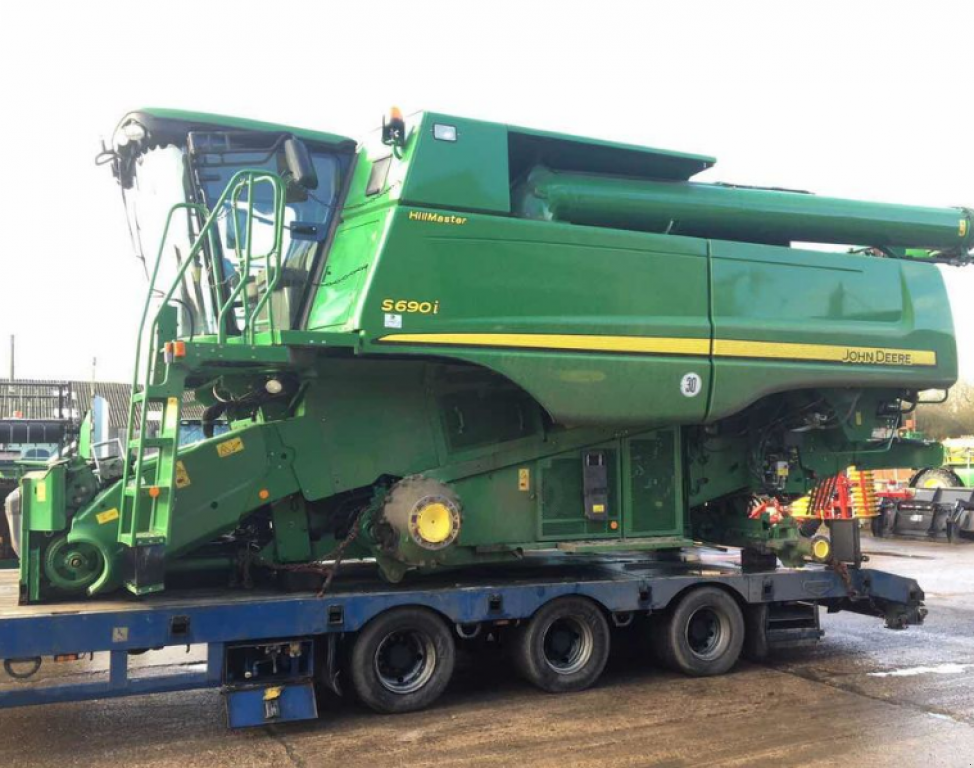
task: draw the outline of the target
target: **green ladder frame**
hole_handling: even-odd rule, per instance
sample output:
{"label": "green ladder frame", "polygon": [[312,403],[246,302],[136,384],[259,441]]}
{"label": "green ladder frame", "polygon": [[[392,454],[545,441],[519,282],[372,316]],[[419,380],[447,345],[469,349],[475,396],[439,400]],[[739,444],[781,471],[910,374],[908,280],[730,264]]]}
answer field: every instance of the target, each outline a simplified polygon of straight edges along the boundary
{"label": "green ladder frame", "polygon": [[[217,346],[228,344],[227,317],[250,281],[251,266],[263,265],[267,277],[254,305],[243,295],[241,342],[255,344],[258,323],[274,331],[273,315],[268,303],[281,278],[286,184],[280,176],[260,169],[245,169],[234,174],[211,211],[196,203],[178,203],[169,210],[150,280],[140,323],[128,416],[127,440],[123,473],[118,543],[134,549],[153,547],[163,554],[171,535],[172,518],[176,500],[179,431],[187,370],[165,347],[178,338],[177,309],[171,302],[189,267],[201,254],[208,259],[216,286],[226,284],[217,244],[218,224],[224,206],[230,201],[239,280],[216,312]],[[141,380],[142,354],[155,288],[174,216],[181,211],[204,222],[149,325],[148,351]],[[269,184],[273,193],[273,234],[271,247],[263,254],[252,253],[254,218],[254,190],[261,184]],[[137,595],[163,590],[161,579],[145,583],[129,577],[124,585]],[[161,406],[161,425],[158,435],[147,437],[148,413],[153,406]],[[237,212],[244,193],[246,197],[245,240],[240,236]],[[159,452],[153,456],[146,456],[151,449]],[[209,242],[208,254],[203,248]]]}

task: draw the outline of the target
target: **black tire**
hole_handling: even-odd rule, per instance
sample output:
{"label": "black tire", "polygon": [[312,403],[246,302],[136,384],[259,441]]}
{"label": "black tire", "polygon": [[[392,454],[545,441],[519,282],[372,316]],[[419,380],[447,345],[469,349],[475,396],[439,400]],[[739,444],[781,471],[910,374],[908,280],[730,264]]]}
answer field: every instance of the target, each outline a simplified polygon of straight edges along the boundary
{"label": "black tire", "polygon": [[753,662],[761,662],[767,659],[770,654],[770,650],[767,633],[767,621],[769,608],[767,604],[750,605],[745,614],[745,637],[742,651],[745,658]]}
{"label": "black tire", "polygon": [[354,642],[348,661],[351,686],[358,699],[371,709],[384,713],[404,713],[426,708],[441,695],[451,679],[455,663],[455,643],[450,628],[438,615],[426,608],[403,607],[389,610],[372,619],[359,633]]}
{"label": "black tire", "polygon": [[919,471],[910,479],[909,483],[910,487],[917,488],[950,488],[963,487],[963,483],[957,474],[946,468],[926,468]]}
{"label": "black tire", "polygon": [[557,693],[583,690],[594,684],[603,671],[608,658],[610,646],[610,630],[602,610],[592,601],[583,597],[570,596],[556,599],[544,605],[524,624],[516,629],[513,647],[514,662],[520,676],[546,692]]}
{"label": "black tire", "polygon": [[688,593],[669,611],[666,619],[659,624],[653,643],[656,653],[670,667],[691,676],[709,676],[722,674],[730,670],[740,657],[745,636],[744,618],[736,601],[725,591],[716,587],[699,587]]}
{"label": "black tire", "polygon": [[822,519],[818,518],[814,518],[803,521],[799,525],[799,530],[802,536],[809,538],[814,537],[819,530],[822,524]]}

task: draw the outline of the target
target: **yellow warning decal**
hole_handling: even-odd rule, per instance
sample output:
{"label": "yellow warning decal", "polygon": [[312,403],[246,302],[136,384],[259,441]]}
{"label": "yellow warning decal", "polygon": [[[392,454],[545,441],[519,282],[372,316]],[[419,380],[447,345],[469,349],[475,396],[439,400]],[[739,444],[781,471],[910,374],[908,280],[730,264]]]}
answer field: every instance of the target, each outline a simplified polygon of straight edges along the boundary
{"label": "yellow warning decal", "polygon": [[217,452],[220,458],[224,458],[244,450],[244,444],[241,437],[235,437],[221,443],[216,446]]}
{"label": "yellow warning decal", "polygon": [[184,461],[177,461],[175,469],[175,484],[178,489],[185,488],[191,484],[191,480],[183,462]]}
{"label": "yellow warning decal", "polygon": [[593,504],[592,509],[592,513],[605,513],[605,505],[601,504]]}
{"label": "yellow warning decal", "polygon": [[962,239],[967,233],[968,227],[968,220],[965,218],[961,218],[959,224],[959,235]]}
{"label": "yellow warning decal", "polygon": [[170,397],[167,401],[165,412],[165,421],[164,428],[168,431],[172,431],[177,428],[179,420],[179,400],[175,397]]}
{"label": "yellow warning decal", "polygon": [[523,492],[530,491],[530,468],[520,468],[518,471],[518,490]]}
{"label": "yellow warning decal", "polygon": [[120,516],[119,510],[116,508],[112,508],[96,515],[96,519],[99,524],[105,524],[117,520]]}
{"label": "yellow warning decal", "polygon": [[47,499],[47,483],[46,478],[37,483],[36,488],[36,498],[37,502],[42,503],[46,503]]}

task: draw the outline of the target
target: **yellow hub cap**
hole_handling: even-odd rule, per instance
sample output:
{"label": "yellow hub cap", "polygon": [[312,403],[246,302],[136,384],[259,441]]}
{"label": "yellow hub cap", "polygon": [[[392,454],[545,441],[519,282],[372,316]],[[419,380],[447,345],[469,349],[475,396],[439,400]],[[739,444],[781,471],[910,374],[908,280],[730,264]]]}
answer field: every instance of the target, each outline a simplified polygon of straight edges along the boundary
{"label": "yellow hub cap", "polygon": [[819,560],[826,560],[828,557],[830,549],[830,545],[828,541],[821,539],[813,543],[813,553],[815,558]]}
{"label": "yellow hub cap", "polygon": [[426,505],[417,511],[415,518],[415,531],[423,540],[432,544],[438,544],[447,540],[453,532],[453,513],[446,505],[440,502],[435,502]]}

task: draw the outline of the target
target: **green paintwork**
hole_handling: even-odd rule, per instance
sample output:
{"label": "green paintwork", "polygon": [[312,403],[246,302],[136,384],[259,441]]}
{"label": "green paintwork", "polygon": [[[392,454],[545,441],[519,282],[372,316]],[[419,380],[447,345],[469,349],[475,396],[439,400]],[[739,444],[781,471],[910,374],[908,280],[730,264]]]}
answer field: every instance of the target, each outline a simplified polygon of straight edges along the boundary
{"label": "green paintwork", "polygon": [[[955,337],[943,280],[934,261],[967,261],[974,238],[969,212],[843,201],[781,191],[734,188],[689,181],[714,159],[427,113],[409,118],[404,146],[386,146],[376,133],[359,146],[344,183],[340,217],[318,238],[320,264],[304,287],[306,311],[297,323],[280,315],[276,295],[286,289],[285,202],[305,194],[286,174],[242,170],[215,205],[197,212],[193,247],[163,304],[167,305],[198,255],[225,289],[211,298],[212,334],[190,335],[169,307],[142,319],[150,364],[136,398],[164,407],[191,387],[203,403],[226,410],[231,432],[178,450],[173,430],[147,437],[145,415],[134,401],[132,456],[122,482],[99,482],[79,456],[47,469],[74,489],[54,508],[25,503],[24,598],[33,602],[77,591],[106,592],[126,582],[138,593],[163,589],[164,581],[131,581],[131,554],[160,546],[169,573],[226,568],[244,553],[267,566],[325,558],[358,520],[361,533],[347,554],[374,557],[388,579],[401,579],[407,570],[516,558],[526,549],[675,548],[697,539],[747,546],[794,560],[807,551],[792,521],[748,520],[747,505],[756,493],[794,499],[827,475],[854,465],[866,468],[933,458],[933,445],[889,438],[899,423],[900,400],[924,388],[949,387],[958,375]],[[341,136],[190,113],[148,109],[125,119],[145,122],[148,147],[200,126],[296,136],[316,152],[349,151]],[[408,514],[393,513],[397,491],[413,483],[459,502],[457,539],[441,549],[417,538]],[[223,200],[236,201],[248,233],[256,218],[240,185],[258,174],[273,189],[272,248],[254,263],[248,235],[220,244],[216,223]],[[606,510],[587,518],[583,467],[596,459],[605,476],[592,475]],[[886,252],[827,253],[790,246],[793,240],[857,244]],[[219,250],[233,247],[245,281],[225,279]],[[179,335],[186,354],[166,362],[160,350]],[[436,139],[437,124],[455,129],[456,142]],[[51,554],[50,531],[67,537]],[[142,148],[118,148],[134,160]]]}

